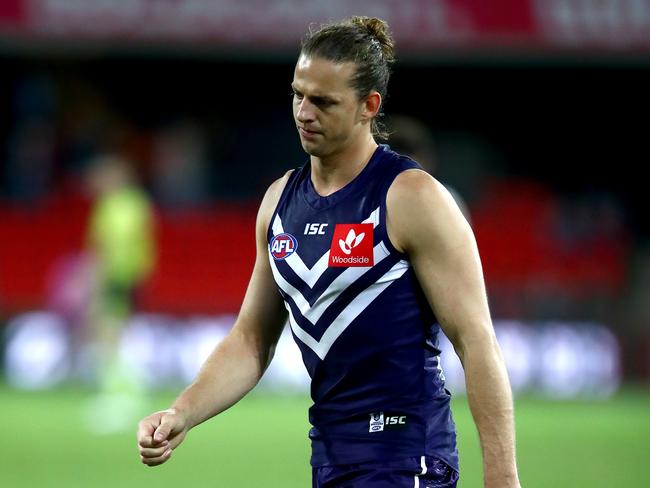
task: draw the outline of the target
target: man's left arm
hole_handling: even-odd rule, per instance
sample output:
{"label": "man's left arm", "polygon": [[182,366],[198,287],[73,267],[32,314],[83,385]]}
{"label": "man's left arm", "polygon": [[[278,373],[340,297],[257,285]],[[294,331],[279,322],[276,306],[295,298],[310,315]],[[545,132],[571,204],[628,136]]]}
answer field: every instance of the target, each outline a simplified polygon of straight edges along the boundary
{"label": "man's left arm", "polygon": [[443,330],[452,343],[464,367],[469,405],[478,430],[483,454],[484,484],[486,488],[502,488],[519,487],[515,455],[514,422],[512,395],[504,362],[495,335],[490,316],[479,254],[473,232],[447,190],[431,176],[419,170],[409,170],[400,174],[390,187],[387,197],[387,218],[389,235],[394,247],[408,255],[423,290]]}

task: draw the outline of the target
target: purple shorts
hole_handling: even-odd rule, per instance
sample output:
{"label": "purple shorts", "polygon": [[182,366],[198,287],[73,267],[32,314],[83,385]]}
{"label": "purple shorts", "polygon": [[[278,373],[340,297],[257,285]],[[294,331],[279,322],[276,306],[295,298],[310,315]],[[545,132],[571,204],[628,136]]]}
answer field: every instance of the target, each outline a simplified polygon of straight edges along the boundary
{"label": "purple shorts", "polygon": [[391,461],[378,461],[374,462],[337,466],[312,467],[312,488],[455,488],[458,480],[458,472],[443,461],[437,458],[429,456],[423,456]]}

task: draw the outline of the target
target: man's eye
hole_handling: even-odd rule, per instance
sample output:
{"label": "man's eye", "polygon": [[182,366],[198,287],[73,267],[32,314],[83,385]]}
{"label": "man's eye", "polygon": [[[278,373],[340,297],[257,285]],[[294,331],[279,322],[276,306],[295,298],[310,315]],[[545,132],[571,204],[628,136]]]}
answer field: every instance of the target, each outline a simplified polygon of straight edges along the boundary
{"label": "man's eye", "polygon": [[322,108],[324,108],[328,107],[332,105],[332,102],[329,100],[322,99],[318,99],[314,101],[315,104]]}
{"label": "man's eye", "polygon": [[296,99],[301,100],[303,97],[304,96],[300,93],[293,91],[289,94]]}

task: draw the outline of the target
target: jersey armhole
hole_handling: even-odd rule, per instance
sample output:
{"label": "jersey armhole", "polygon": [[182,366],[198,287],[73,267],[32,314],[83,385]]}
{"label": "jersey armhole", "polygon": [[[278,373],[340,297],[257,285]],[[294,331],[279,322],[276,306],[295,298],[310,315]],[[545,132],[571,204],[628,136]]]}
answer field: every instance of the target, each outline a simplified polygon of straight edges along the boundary
{"label": "jersey armhole", "polygon": [[299,174],[299,168],[295,168],[287,171],[288,177],[286,182],[283,188],[277,203],[272,213],[266,230],[267,240],[273,236],[273,224],[278,213],[280,207],[285,200],[290,187],[297,174]]}
{"label": "jersey armhole", "polygon": [[415,170],[424,171],[416,162],[409,160],[411,164],[405,165],[393,174],[388,177],[384,182],[384,187],[381,195],[380,206],[380,225],[382,241],[389,252],[398,256],[403,259],[408,260],[408,255],[405,253],[396,249],[391,240],[388,232],[387,217],[387,194],[395,179],[403,172],[409,170]]}

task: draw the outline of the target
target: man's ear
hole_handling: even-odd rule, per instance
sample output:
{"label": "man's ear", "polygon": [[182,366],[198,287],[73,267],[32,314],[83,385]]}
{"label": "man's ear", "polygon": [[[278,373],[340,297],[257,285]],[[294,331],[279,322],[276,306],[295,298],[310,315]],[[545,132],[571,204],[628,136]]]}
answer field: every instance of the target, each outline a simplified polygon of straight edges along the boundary
{"label": "man's ear", "polygon": [[367,121],[372,119],[377,116],[379,112],[381,107],[382,99],[381,95],[376,91],[372,91],[366,98],[363,104],[361,115],[362,120]]}

